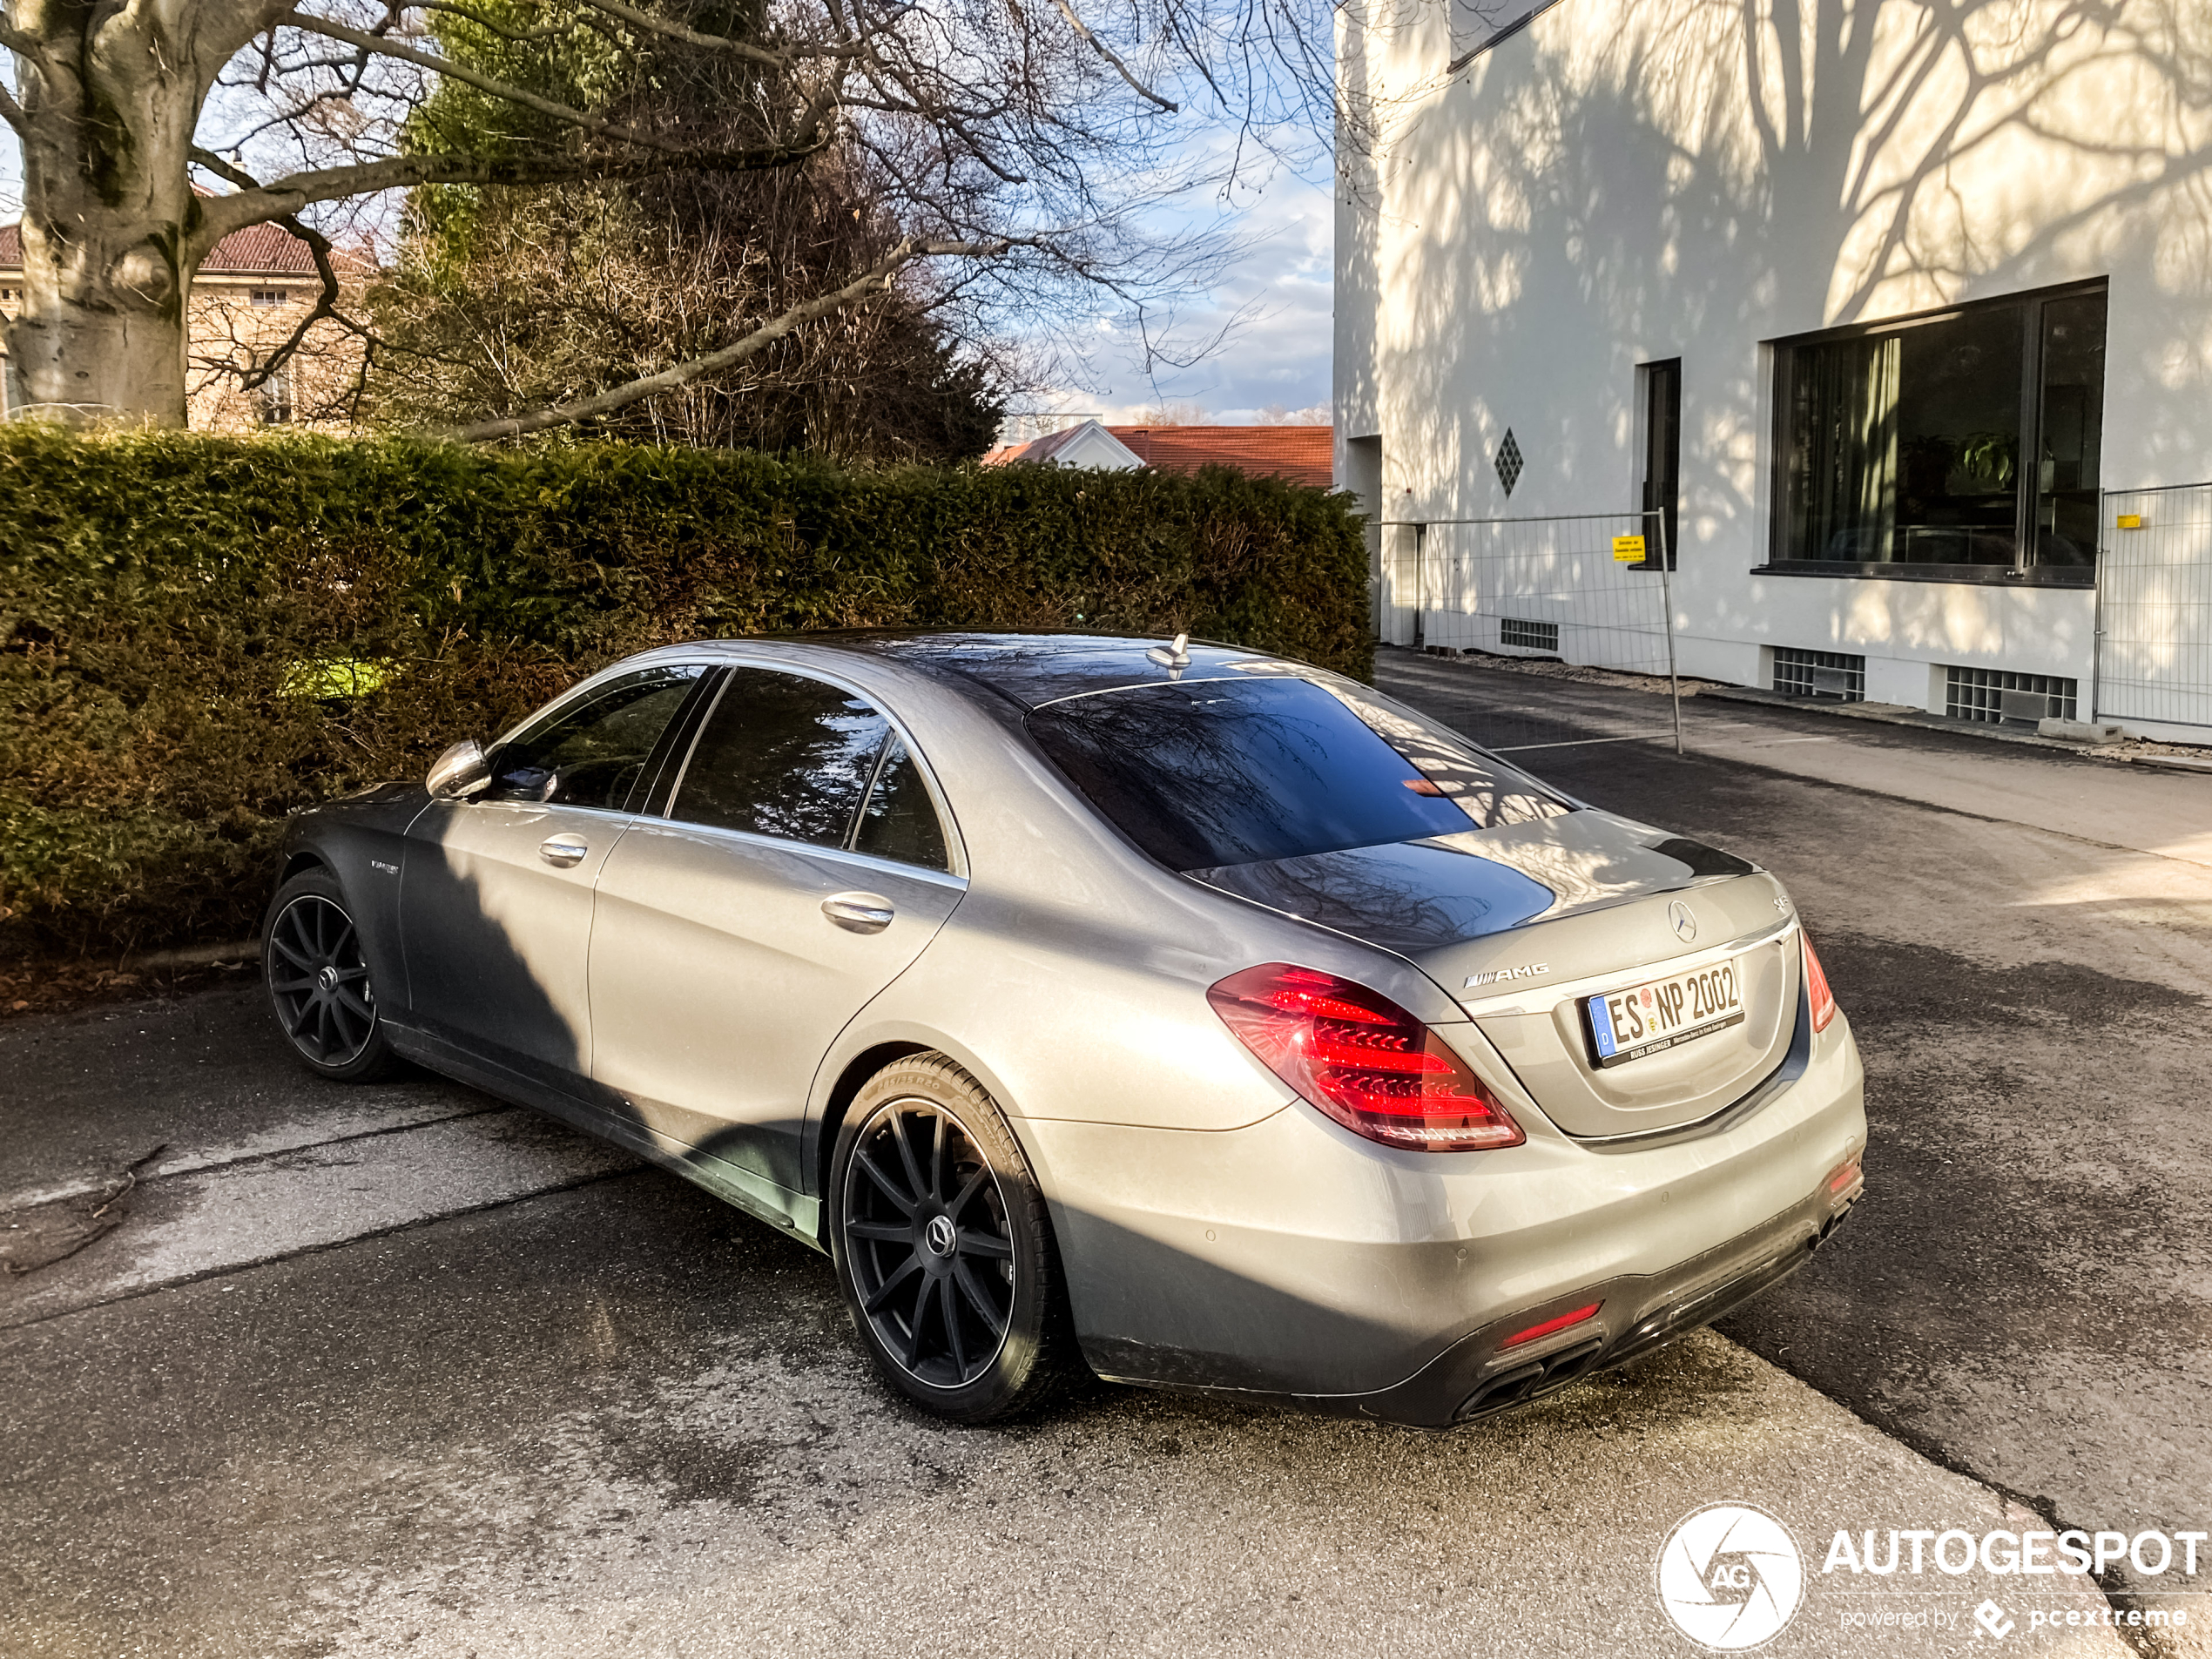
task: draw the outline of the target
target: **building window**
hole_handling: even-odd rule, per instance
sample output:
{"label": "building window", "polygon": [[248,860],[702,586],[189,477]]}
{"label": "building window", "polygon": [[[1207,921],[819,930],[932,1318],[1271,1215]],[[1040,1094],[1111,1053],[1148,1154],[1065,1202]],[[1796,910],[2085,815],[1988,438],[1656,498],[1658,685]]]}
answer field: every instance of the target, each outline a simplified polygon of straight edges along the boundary
{"label": "building window", "polygon": [[1848,703],[1865,700],[1865,656],[1777,646],[1773,651],[1773,691],[1802,697],[1833,698]]}
{"label": "building window", "polygon": [[1643,455],[1641,506],[1646,516],[1641,532],[1652,540],[1645,564],[1656,568],[1662,533],[1667,569],[1677,568],[1680,480],[1681,367],[1679,359],[1642,365],[1637,371],[1642,389]]}
{"label": "building window", "polygon": [[254,288],[250,291],[250,305],[255,307],[273,307],[284,306],[288,300],[288,291],[282,288]]}
{"label": "building window", "polygon": [[1986,723],[2020,722],[2035,723],[2047,718],[2076,718],[2078,683],[2070,678],[1952,665],[1946,668],[1946,712],[1949,718]]}
{"label": "building window", "polygon": [[1962,577],[2010,570],[2074,569],[2087,581],[2096,549],[2107,299],[2101,288],[1969,306],[1937,314],[1784,342],[1776,347],[1778,486],[1772,556],[1776,563],[1842,567],[1947,567]]}
{"label": "building window", "polygon": [[293,381],[293,364],[287,362],[273,373],[256,390],[262,422],[272,425],[290,423],[294,418]]}

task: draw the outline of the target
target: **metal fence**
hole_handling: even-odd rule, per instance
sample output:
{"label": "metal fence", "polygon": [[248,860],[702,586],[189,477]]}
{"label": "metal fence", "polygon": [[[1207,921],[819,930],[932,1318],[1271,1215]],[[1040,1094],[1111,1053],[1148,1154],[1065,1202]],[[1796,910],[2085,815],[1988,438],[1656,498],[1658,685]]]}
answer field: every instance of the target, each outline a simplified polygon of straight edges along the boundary
{"label": "metal fence", "polygon": [[2107,494],[2098,577],[2098,658],[2095,681],[2095,718],[2212,727],[2212,483]]}
{"label": "metal fence", "polygon": [[[1673,617],[1663,513],[1630,512],[1478,520],[1385,521],[1376,611],[1380,637],[1392,644],[1561,658],[1568,664],[1675,678]],[[1642,538],[1641,559],[1628,538]],[[1673,719],[1679,732],[1678,696]]]}

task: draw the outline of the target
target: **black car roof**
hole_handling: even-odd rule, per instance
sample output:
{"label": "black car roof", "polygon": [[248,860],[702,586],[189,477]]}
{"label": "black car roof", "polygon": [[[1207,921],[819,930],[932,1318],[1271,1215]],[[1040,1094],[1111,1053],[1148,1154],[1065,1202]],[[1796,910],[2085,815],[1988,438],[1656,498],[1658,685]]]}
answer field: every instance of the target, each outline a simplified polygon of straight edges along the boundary
{"label": "black car roof", "polygon": [[[824,645],[880,656],[943,680],[987,688],[1031,710],[1062,698],[1122,687],[1165,682],[1170,671],[1146,654],[1168,644],[1167,639],[1065,632],[839,632],[787,637],[789,643]],[[1204,678],[1236,666],[1273,661],[1264,655],[1234,647],[1192,641],[1184,677]]]}

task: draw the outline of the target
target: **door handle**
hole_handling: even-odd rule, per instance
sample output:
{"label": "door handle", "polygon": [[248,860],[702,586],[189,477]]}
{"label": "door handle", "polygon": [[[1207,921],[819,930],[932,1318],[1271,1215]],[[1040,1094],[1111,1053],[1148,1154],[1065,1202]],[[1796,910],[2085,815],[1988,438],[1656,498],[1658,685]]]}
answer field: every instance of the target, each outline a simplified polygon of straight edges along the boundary
{"label": "door handle", "polygon": [[851,891],[833,895],[822,901],[821,911],[834,924],[860,934],[877,934],[886,929],[896,914],[891,901],[879,894],[860,891]]}
{"label": "door handle", "polygon": [[539,850],[542,858],[549,864],[560,868],[569,868],[579,864],[589,852],[589,844],[580,834],[563,833],[549,838],[542,843]]}

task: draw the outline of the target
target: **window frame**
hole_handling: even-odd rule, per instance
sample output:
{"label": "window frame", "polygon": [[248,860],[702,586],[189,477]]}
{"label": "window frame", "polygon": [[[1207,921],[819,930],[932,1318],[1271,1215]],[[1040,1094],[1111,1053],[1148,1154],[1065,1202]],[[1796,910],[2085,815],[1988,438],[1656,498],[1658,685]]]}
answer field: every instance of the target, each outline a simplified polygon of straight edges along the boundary
{"label": "window frame", "polygon": [[[963,839],[940,780],[908,723],[888,707],[880,691],[831,671],[760,657],[717,657],[713,689],[682,739],[680,754],[671,755],[661,769],[668,782],[664,792],[658,783],[642,816],[745,842],[847,860],[868,868],[965,885],[970,873]],[[673,813],[685,774],[734,675],[726,671],[750,668],[818,682],[867,702],[887,724],[887,739],[879,748],[842,843],[835,846],[691,821]],[[881,772],[890,735],[903,741],[937,815],[950,867],[941,870],[860,852],[852,844]]]}
{"label": "window frame", "polygon": [[[1679,354],[1637,364],[1635,374],[1637,395],[1636,426],[1640,533],[1649,535],[1651,514],[1662,514],[1663,549],[1648,551],[1644,560],[1629,568],[1655,571],[1662,568],[1669,571],[1678,570],[1680,545],[1682,381],[1683,358]],[[1654,397],[1662,384],[1670,388],[1671,462],[1670,496],[1665,502],[1655,503],[1652,451],[1656,438]]]}
{"label": "window frame", "polygon": [[266,426],[287,426],[297,424],[297,391],[294,374],[295,358],[281,362],[255,390],[261,425]]}
{"label": "window frame", "polygon": [[688,657],[664,660],[620,664],[588,678],[528,715],[483,746],[488,766],[496,761],[498,752],[537,728],[556,723],[575,709],[637,675],[656,671],[691,668],[701,671],[645,758],[640,776],[618,807],[571,802],[533,803],[494,797],[485,791],[460,799],[462,806],[549,808],[625,818],[639,817],[665,768],[673,738],[690,722],[696,725],[695,712],[707,691],[718,685],[715,664],[707,659]]}
{"label": "window frame", "polygon": [[2108,341],[2110,279],[2101,276],[2054,286],[1972,300],[1859,323],[1775,338],[1760,343],[1771,353],[1771,374],[1765,378],[1773,401],[1769,428],[1767,558],[1752,574],[1849,579],[1857,578],[2078,588],[2094,587],[2101,547],[2092,548],[2087,565],[2040,564],[2033,559],[2042,492],[2039,470],[2021,462],[2014,502],[2013,556],[2010,565],[1791,558],[1782,553],[1788,545],[1795,391],[1792,378],[1797,350],[1838,342],[1878,337],[1982,312],[2013,309],[2020,313],[2022,345],[2018,455],[2040,455],[2042,442],[2045,307],[2052,302],[2101,295],[2106,298]]}

